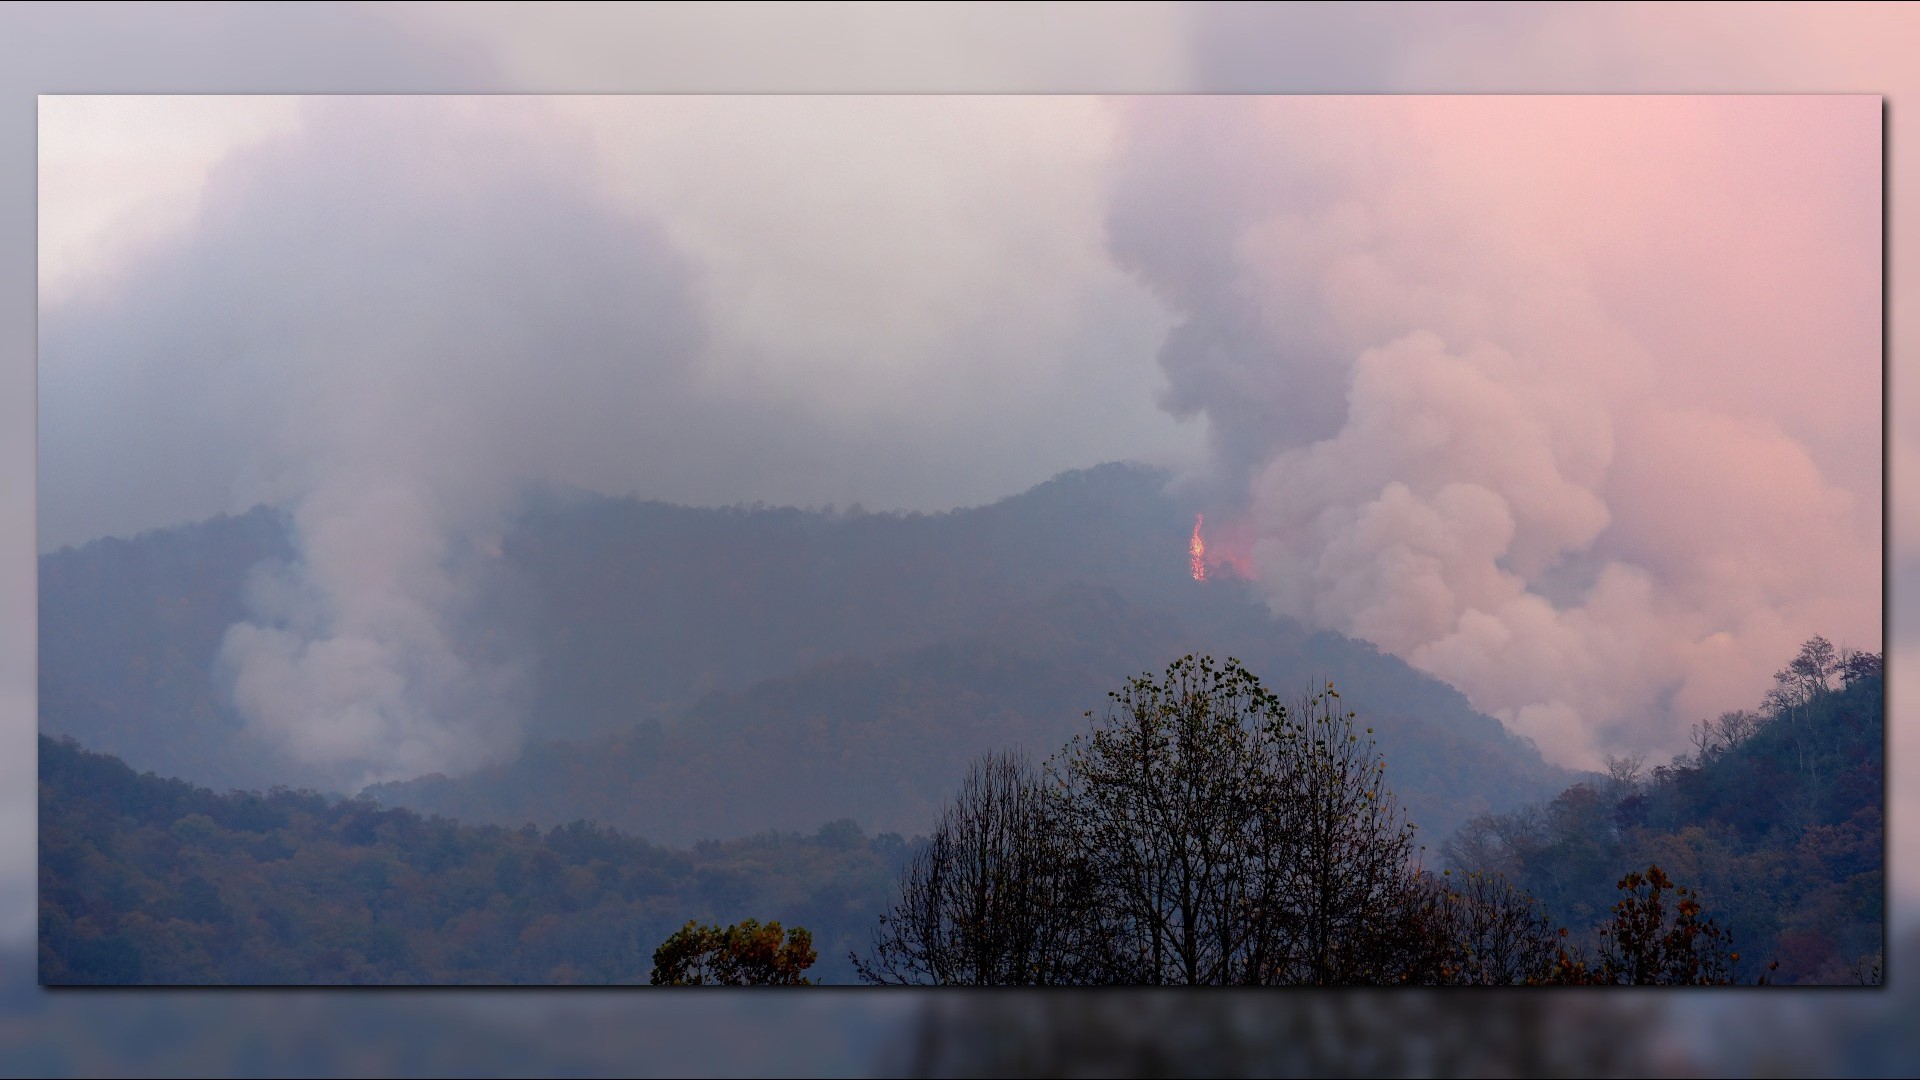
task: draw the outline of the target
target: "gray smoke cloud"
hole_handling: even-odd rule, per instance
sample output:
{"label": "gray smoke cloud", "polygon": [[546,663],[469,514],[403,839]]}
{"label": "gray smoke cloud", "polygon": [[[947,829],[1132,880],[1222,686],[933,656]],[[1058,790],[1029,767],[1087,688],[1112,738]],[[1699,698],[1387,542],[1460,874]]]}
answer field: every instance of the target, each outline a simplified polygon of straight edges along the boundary
{"label": "gray smoke cloud", "polygon": [[[1240,511],[1241,557],[1278,611],[1367,639],[1448,680],[1563,763],[1591,767],[1604,751],[1677,748],[1688,722],[1754,702],[1801,639],[1822,632],[1858,647],[1879,648],[1878,462],[1872,455],[1877,419],[1877,120],[1871,99],[1837,102],[1816,122],[1804,106],[1614,105],[1507,99],[1176,99],[1134,101],[1110,222],[1114,252],[1184,317],[1161,349],[1171,411],[1207,417],[1217,497]],[[1836,174],[1727,192],[1762,154],[1827,154]],[[1718,249],[1725,233],[1751,248],[1804,259],[1757,283]],[[1819,345],[1829,362],[1816,378],[1798,349]],[[1738,149],[1689,152],[1709,131]],[[1621,264],[1671,287],[1656,297]],[[1846,411],[1853,432],[1818,419]],[[1774,221],[1732,220],[1761,207]]]}
{"label": "gray smoke cloud", "polygon": [[[212,174],[193,226],[48,306],[44,339],[43,507],[51,536],[97,535],[271,501],[294,507],[301,560],[255,582],[253,618],[229,635],[223,668],[254,727],[309,761],[382,775],[466,767],[512,744],[523,657],[476,658],[459,631],[509,491],[528,478],[690,502],[851,502],[930,509],[991,499],[1074,465],[1177,448],[1180,417],[1211,440],[1219,547],[1257,575],[1277,610],[1367,638],[1450,681],[1564,762],[1590,764],[1601,750],[1671,743],[1693,717],[1748,703],[1804,635],[1878,647],[1876,454],[1872,290],[1878,230],[1875,114],[1846,102],[1638,107],[1549,100],[1217,99],[1088,100],[682,99],[647,105],[403,99],[313,102],[301,128],[235,154]],[[1164,413],[1153,415],[1148,343],[1160,337]],[[1810,376],[1798,358],[1829,343],[1839,366]],[[1772,174],[1757,167],[1785,153],[1820,164]]]}
{"label": "gray smoke cloud", "polygon": [[[589,146],[556,130],[538,103],[447,99],[336,99],[312,102],[299,132],[241,151],[210,180],[195,228],[130,266],[107,286],[47,312],[45,470],[51,487],[88,472],[130,493],[155,489],[180,506],[180,476],[223,504],[276,503],[292,507],[298,559],[257,573],[248,598],[254,617],[230,629],[220,655],[236,704],[254,733],[349,784],[475,764],[514,745],[525,660],[477,657],[456,632],[511,492],[528,478],[564,475],[590,460],[604,474],[673,457],[673,403],[689,400],[690,364],[702,341],[693,271],[656,226],[596,199],[577,178],[592,165]],[[114,439],[96,440],[98,414],[69,425],[70,409],[115,409]]]}
{"label": "gray smoke cloud", "polygon": [[[43,546],[271,504],[291,508],[298,560],[254,575],[249,618],[226,635],[220,672],[253,732],[345,784],[471,767],[516,746],[533,654],[486,638],[471,618],[513,493],[530,480],[705,505],[753,501],[938,509],[993,500],[1066,469],[1118,458],[1162,458],[1189,436],[1152,405],[1152,349],[1166,319],[1101,252],[1097,186],[1107,151],[1104,105],[1082,98],[1039,110],[1001,99],[605,99],[597,101],[342,98],[304,102],[298,124],[236,150],[215,167],[186,226],[63,286],[43,313]],[[974,152],[983,141],[1051,149],[1052,158]]]}
{"label": "gray smoke cloud", "polygon": [[[52,344],[53,327],[36,317],[36,201],[57,194],[35,184],[36,130],[34,95],[67,92],[314,92],[347,89],[408,92],[456,84],[476,89],[498,83],[491,57],[403,32],[369,10],[337,5],[231,6],[191,10],[128,4],[79,8],[22,4],[0,11],[0,202],[0,304],[0,488],[0,760],[0,942],[26,941],[36,930],[35,634],[36,466],[49,447],[36,444],[36,426],[45,434],[47,382],[36,384],[37,344]],[[182,470],[195,468],[198,437],[178,440]],[[85,470],[67,479],[84,487],[106,479],[97,472]],[[159,524],[188,516],[175,506],[157,507]],[[102,494],[109,501],[129,494],[110,485]]]}

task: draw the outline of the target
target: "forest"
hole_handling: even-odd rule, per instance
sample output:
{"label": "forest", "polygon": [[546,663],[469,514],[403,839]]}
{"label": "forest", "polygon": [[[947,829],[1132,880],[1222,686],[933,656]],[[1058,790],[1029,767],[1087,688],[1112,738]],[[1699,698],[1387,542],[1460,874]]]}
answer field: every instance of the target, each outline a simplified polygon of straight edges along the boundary
{"label": "forest", "polygon": [[1550,801],[1511,812],[1476,816],[1443,846],[1448,865],[1503,874],[1577,929],[1591,927],[1605,912],[1619,867],[1657,863],[1707,896],[1724,925],[1741,944],[1740,972],[1751,978],[1777,960],[1776,981],[1816,983],[1876,982],[1881,978],[1884,928],[1884,676],[1879,654],[1843,652],[1816,636],[1775,677],[1775,684],[1753,708],[1729,712],[1692,727],[1692,750],[1649,770],[1640,758],[1613,759],[1608,776],[1575,784]]}
{"label": "forest", "polygon": [[1237,660],[1183,657],[1156,677],[1133,677],[1091,729],[1037,767],[1016,753],[981,757],[912,861],[857,970],[866,982],[913,984],[1707,985],[1740,983],[1881,981],[1883,875],[1880,848],[1882,666],[1878,654],[1842,653],[1817,636],[1779,674],[1758,711],[1729,713],[1694,728],[1697,751],[1638,779],[1639,761],[1613,761],[1606,784],[1578,783],[1546,808],[1476,818],[1445,846],[1446,869],[1427,869],[1374,741],[1332,685],[1285,705]]}
{"label": "forest", "polygon": [[769,911],[812,930],[823,957],[814,977],[852,981],[844,958],[863,938],[909,848],[899,835],[866,836],[853,821],[834,822],[809,835],[774,833],[674,850],[581,822],[546,830],[475,825],[301,791],[215,793],[186,783],[135,772],[114,758],[41,737],[40,974],[44,984],[646,984],[655,948],[690,918],[726,921]]}
{"label": "forest", "polygon": [[584,820],[550,828],[477,825],[310,791],[213,792],[44,735],[41,740],[41,980],[48,984],[637,984],[649,981],[663,941],[737,920],[772,919],[802,931],[821,962],[787,965],[786,981],[941,983],[1189,983],[1442,984],[1879,981],[1881,960],[1882,672],[1877,654],[1839,654],[1817,637],[1781,673],[1757,711],[1730,713],[1695,729],[1697,751],[1642,775],[1631,760],[1537,808],[1476,818],[1444,844],[1445,867],[1428,867],[1375,742],[1333,686],[1285,705],[1239,662],[1188,657],[1128,681],[1088,729],[1039,766],[1010,751],[979,757],[927,836],[866,835],[856,821],[671,849]]}
{"label": "forest", "polygon": [[[269,508],[41,556],[41,975],[48,982],[438,983],[647,982],[670,935],[728,941],[752,920],[806,931],[817,958],[800,978],[844,983],[878,971],[874,922],[906,900],[913,870],[940,851],[940,822],[979,784],[986,751],[1026,762],[1023,781],[1083,782],[1056,752],[1094,737],[1087,712],[1132,673],[1160,671],[1172,657],[1231,657],[1299,721],[1302,702],[1332,685],[1385,770],[1374,792],[1396,815],[1373,843],[1420,870],[1392,900],[1407,910],[1479,912],[1480,923],[1552,934],[1528,955],[1601,962],[1600,932],[1625,900],[1661,901],[1668,924],[1689,903],[1725,937],[1729,979],[1841,983],[1877,979],[1883,916],[1883,719],[1878,659],[1813,640],[1748,707],[1696,724],[1693,750],[1665,765],[1614,759],[1603,776],[1559,769],[1448,685],[1369,644],[1271,615],[1252,586],[1225,569],[1198,583],[1187,572],[1190,511],[1153,469],[1114,464],[1063,475],[993,505],[932,515],[746,507],[702,509],[538,488],[525,494],[451,632],[463,647],[525,652],[527,723],[518,743],[478,770],[359,786],[289,754],[251,729],[218,679],[216,658],[225,628],[249,616],[248,584],[294,556],[284,514]],[[1279,972],[1262,951],[1254,981],[1391,981],[1384,968]],[[1497,972],[1432,952],[1404,981],[1499,980]],[[1046,981],[1187,981],[1108,965],[1104,974],[1048,974]],[[1298,936],[1272,926],[1254,934],[1257,953]],[[1252,903],[1280,886],[1235,884]],[[955,981],[923,970],[908,981]]]}

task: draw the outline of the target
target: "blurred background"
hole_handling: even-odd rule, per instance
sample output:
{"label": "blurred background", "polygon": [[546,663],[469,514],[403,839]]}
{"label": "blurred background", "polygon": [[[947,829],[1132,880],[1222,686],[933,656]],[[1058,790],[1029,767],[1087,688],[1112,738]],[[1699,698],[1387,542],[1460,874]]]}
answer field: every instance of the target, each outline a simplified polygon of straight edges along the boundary
{"label": "blurred background", "polygon": [[[1917,767],[1912,709],[1901,690],[1920,655],[1920,538],[1906,486],[1920,484],[1920,398],[1910,390],[1896,346],[1920,294],[1898,271],[1920,257],[1920,234],[1898,205],[1920,185],[1911,156],[1920,7],[1887,5],[760,4],[646,5],[498,4],[24,5],[0,9],[0,231],[0,441],[0,1043],[0,1071],[10,1075],[869,1075],[1073,1074],[1910,1075],[1920,1044],[1905,1022],[1917,1003],[1902,961],[1920,953],[1913,902],[1920,889],[1920,861],[1907,856],[1918,804],[1900,779]],[[35,657],[35,100],[39,93],[315,93],[340,92],[1860,92],[1886,94],[1888,165],[1888,659],[1892,663],[1890,973],[1886,989],[1662,994],[1283,994],[745,993],[638,997],[617,991],[473,992],[41,991],[36,985],[33,946]]]}

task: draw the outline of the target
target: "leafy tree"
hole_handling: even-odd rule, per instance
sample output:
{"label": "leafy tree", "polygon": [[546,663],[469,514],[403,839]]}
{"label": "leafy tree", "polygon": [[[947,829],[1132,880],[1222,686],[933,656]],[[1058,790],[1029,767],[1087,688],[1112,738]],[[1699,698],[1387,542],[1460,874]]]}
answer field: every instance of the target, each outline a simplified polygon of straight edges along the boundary
{"label": "leafy tree", "polygon": [[650,982],[655,985],[787,985],[811,985],[801,973],[817,959],[809,931],[798,926],[784,934],[778,921],[762,925],[751,919],[724,928],[690,921],[656,949]]}
{"label": "leafy tree", "polygon": [[[1731,935],[1702,914],[1702,905],[1689,889],[1676,886],[1656,864],[1643,875],[1632,871],[1617,883],[1624,896],[1614,905],[1612,918],[1599,929],[1601,945],[1597,964],[1584,966],[1565,981],[1615,985],[1731,985],[1739,954],[1731,949]],[[1669,913],[1667,896],[1670,892],[1677,901]]]}
{"label": "leafy tree", "polygon": [[1694,750],[1643,774],[1628,761],[1611,761],[1607,780],[1575,786],[1550,803],[1517,813],[1477,816],[1441,848],[1453,870],[1499,871],[1539,899],[1585,943],[1598,943],[1597,932],[1614,914],[1622,868],[1657,867],[1716,897],[1715,918],[1744,946],[1731,978],[1838,984],[1852,979],[1857,957],[1879,951],[1883,935],[1884,698],[1879,656],[1841,650],[1837,687],[1827,671],[1823,639],[1813,638],[1784,666],[1762,708],[1730,712],[1694,727]]}

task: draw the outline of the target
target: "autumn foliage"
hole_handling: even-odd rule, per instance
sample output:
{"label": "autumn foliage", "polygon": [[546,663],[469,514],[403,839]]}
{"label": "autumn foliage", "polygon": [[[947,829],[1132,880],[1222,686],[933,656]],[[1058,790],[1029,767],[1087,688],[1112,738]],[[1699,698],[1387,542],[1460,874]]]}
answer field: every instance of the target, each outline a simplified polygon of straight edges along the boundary
{"label": "autumn foliage", "polygon": [[817,960],[810,932],[798,927],[784,933],[779,921],[761,925],[754,919],[723,927],[690,921],[656,950],[650,982],[655,985],[791,986],[811,984],[801,973]]}

